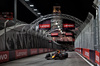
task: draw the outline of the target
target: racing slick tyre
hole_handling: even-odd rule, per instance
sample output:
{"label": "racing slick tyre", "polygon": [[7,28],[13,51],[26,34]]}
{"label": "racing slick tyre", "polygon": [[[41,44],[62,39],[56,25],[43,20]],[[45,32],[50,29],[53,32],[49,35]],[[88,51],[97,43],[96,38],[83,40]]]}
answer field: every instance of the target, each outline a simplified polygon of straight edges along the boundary
{"label": "racing slick tyre", "polygon": [[52,55],[48,54],[45,56],[45,59],[49,60],[51,56]]}
{"label": "racing slick tyre", "polygon": [[55,53],[52,53],[52,57],[54,54]]}
{"label": "racing slick tyre", "polygon": [[63,59],[63,58],[62,54],[59,54],[59,59]]}
{"label": "racing slick tyre", "polygon": [[68,53],[65,53],[65,58],[68,58]]}

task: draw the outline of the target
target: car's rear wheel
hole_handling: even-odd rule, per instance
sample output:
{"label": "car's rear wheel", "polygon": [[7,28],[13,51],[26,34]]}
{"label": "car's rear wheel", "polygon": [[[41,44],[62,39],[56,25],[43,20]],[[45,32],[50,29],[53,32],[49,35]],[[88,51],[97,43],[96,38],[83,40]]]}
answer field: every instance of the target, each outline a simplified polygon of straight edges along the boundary
{"label": "car's rear wheel", "polygon": [[49,59],[49,57],[51,57],[50,53],[49,55],[48,53],[45,57],[48,61]]}
{"label": "car's rear wheel", "polygon": [[65,57],[68,58],[68,53],[65,53]]}

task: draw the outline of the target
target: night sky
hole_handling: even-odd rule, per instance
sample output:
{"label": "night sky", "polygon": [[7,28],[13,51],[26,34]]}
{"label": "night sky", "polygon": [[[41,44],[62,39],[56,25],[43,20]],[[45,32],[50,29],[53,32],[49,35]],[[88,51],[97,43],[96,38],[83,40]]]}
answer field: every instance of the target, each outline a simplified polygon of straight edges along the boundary
{"label": "night sky", "polygon": [[[22,3],[18,1],[18,2],[17,6],[18,4],[17,9],[17,19],[25,22],[30,23],[36,19],[37,17],[26,8]],[[14,0],[1,0],[0,5],[0,12],[13,12],[14,14]],[[4,4],[5,4],[5,5],[4,6]]]}
{"label": "night sky", "polygon": [[[35,9],[36,7],[39,11],[43,15],[51,14],[53,10],[53,6],[56,5],[60,5],[61,7],[61,12],[64,14],[68,14],[76,17],[82,20],[83,22],[85,20],[87,16],[89,11],[95,16],[95,10],[92,6],[93,2],[93,0],[30,0],[30,4],[34,4],[35,5]],[[22,3],[18,1],[18,9],[17,13],[18,15],[18,19],[25,22],[30,23],[37,18],[37,17],[28,10]],[[14,12],[14,0],[0,0],[0,12]]]}

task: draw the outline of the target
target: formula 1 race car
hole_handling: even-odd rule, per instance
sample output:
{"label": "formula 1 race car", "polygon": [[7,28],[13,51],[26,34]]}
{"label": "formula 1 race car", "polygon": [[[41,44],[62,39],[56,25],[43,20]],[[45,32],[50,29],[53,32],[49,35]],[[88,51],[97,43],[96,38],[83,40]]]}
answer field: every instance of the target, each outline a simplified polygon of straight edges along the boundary
{"label": "formula 1 race car", "polygon": [[68,58],[68,53],[64,52],[56,51],[57,52],[50,54],[49,52],[45,57],[45,59],[50,60],[52,59],[57,60],[58,59],[62,60],[63,59]]}

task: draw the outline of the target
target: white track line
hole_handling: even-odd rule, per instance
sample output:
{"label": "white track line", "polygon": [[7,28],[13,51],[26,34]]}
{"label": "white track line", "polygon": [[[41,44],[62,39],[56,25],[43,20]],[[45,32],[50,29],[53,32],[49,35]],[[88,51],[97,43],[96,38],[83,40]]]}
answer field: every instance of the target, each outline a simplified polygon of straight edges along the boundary
{"label": "white track line", "polygon": [[86,59],[78,53],[76,52],[81,58],[87,62],[90,66],[95,66],[91,63]]}

